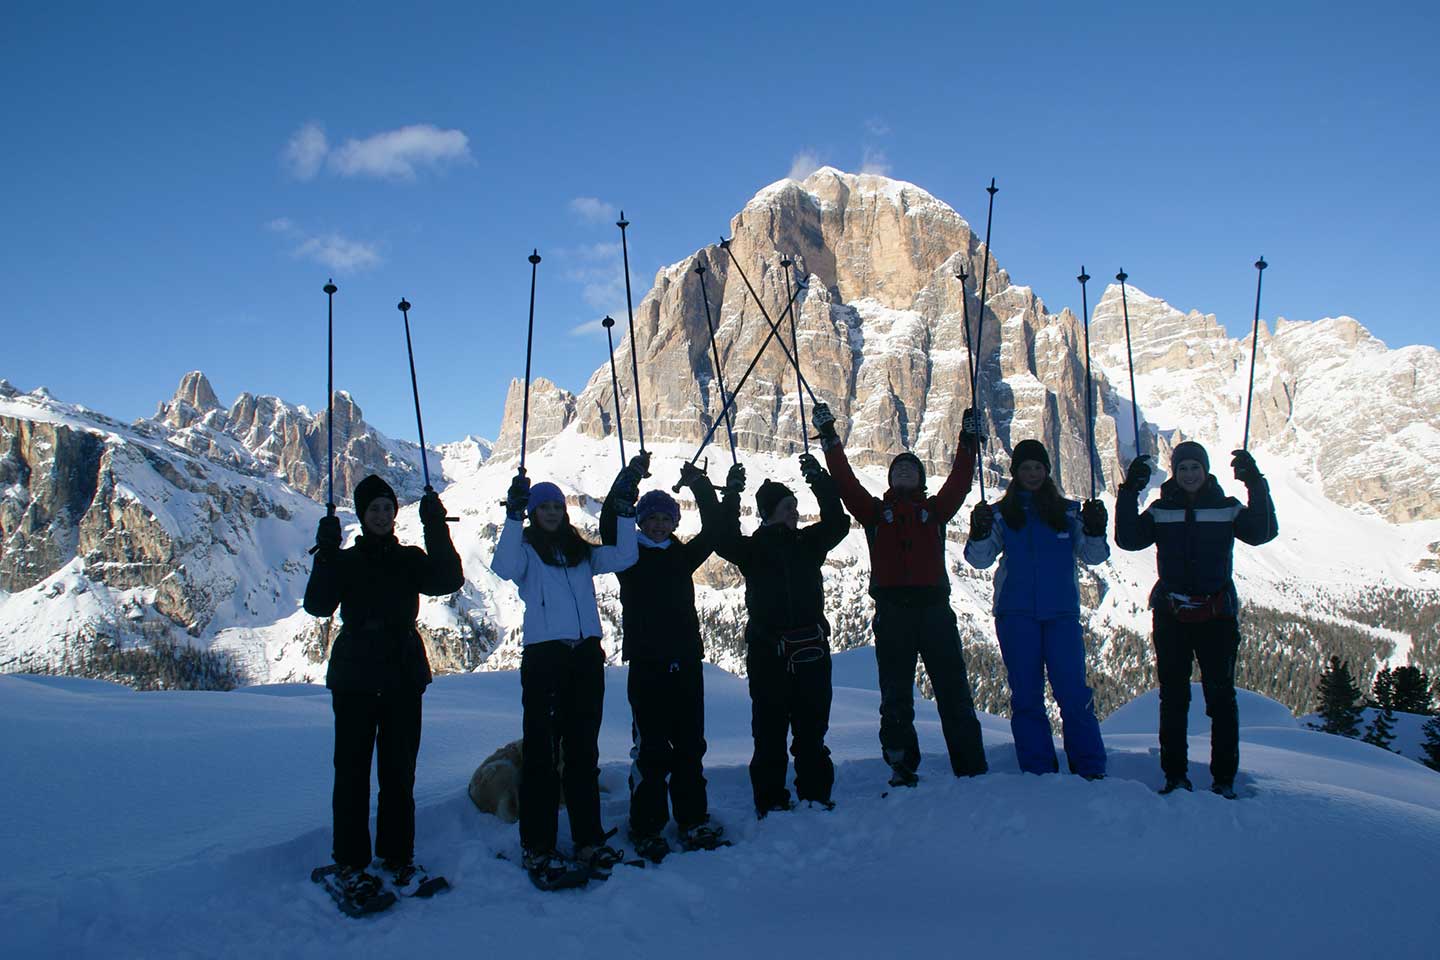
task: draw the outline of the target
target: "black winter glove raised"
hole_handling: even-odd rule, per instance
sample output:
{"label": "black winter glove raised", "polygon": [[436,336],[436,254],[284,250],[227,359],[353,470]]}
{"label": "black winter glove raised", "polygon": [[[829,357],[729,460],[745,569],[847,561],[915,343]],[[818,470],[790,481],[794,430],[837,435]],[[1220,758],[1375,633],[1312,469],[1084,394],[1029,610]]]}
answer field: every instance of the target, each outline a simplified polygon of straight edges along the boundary
{"label": "black winter glove raised", "polygon": [[972,408],[967,407],[962,414],[962,422],[959,440],[962,445],[972,450],[977,449],[978,444],[986,440],[975,412]]}
{"label": "black winter glove raised", "polygon": [[635,504],[638,499],[641,474],[635,466],[628,466],[620,471],[612,485],[608,497],[618,516],[631,517],[635,516]]}
{"label": "black winter glove raised", "polygon": [[1245,449],[1232,451],[1232,467],[1235,478],[1248,487],[1256,484],[1264,479],[1252,455]]}
{"label": "black winter glove raised", "polygon": [[437,493],[432,490],[424,494],[419,502],[419,516],[423,525],[428,527],[437,524],[443,525],[447,520],[447,511]]}
{"label": "black winter glove raised", "polygon": [[1082,528],[1085,535],[1091,537],[1103,537],[1106,533],[1108,522],[1108,512],[1103,502],[1097,499],[1092,499],[1084,502],[1081,509]]}
{"label": "black winter glove raised", "polygon": [[737,495],[745,489],[746,481],[746,474],[744,466],[739,463],[734,463],[727,473],[725,485],[726,491]]}
{"label": "black winter glove raised", "polygon": [[990,504],[982,501],[972,509],[969,539],[973,541],[984,540],[990,537],[994,528],[994,511]]}
{"label": "black winter glove raised", "polygon": [[836,426],[836,419],[826,403],[815,404],[812,414],[812,423],[824,448],[828,449],[840,443]]}
{"label": "black winter glove raised", "polygon": [[1124,480],[1119,487],[1123,490],[1138,493],[1148,485],[1152,472],[1147,456],[1142,455],[1133,460],[1127,469]]}
{"label": "black winter glove raised", "polygon": [[529,499],[530,479],[522,473],[517,473],[512,482],[507,493],[506,504],[507,518],[514,520],[523,520]]}
{"label": "black winter glove raised", "polygon": [[708,481],[708,477],[704,471],[693,463],[687,462],[681,465],[679,484],[684,487],[695,489],[697,484]]}
{"label": "black winter glove raised", "polygon": [[821,476],[826,476],[825,472],[813,454],[805,453],[800,456],[799,461],[801,473],[806,482],[813,486]]}
{"label": "black winter glove raised", "polygon": [[315,552],[325,559],[329,559],[339,552],[343,541],[342,528],[338,517],[326,515],[318,521],[315,542]]}

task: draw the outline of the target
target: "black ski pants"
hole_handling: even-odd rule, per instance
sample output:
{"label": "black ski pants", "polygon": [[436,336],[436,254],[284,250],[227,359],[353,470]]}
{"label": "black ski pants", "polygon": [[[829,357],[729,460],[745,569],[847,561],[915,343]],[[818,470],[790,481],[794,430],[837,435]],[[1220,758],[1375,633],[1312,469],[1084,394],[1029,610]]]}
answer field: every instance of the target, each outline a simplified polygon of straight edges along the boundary
{"label": "black ski pants", "polygon": [[[573,842],[577,848],[602,842],[598,773],[598,738],[603,710],[605,657],[599,638],[589,638],[575,646],[557,639],[524,646],[521,661],[523,753],[520,795],[520,830],[522,846],[528,851],[551,851],[556,848],[559,800],[562,788]],[[563,774],[557,770],[557,758],[563,758]]]}
{"label": "black ski pants", "polygon": [[704,691],[701,661],[632,661],[629,668],[628,697],[632,710],[632,767],[630,777],[630,833],[638,837],[658,834],[668,822],[667,791],[676,822],[682,828],[695,826],[707,820],[706,780],[703,775],[704,737]]}
{"label": "black ski pants", "polygon": [[830,802],[835,770],[825,742],[832,700],[830,652],[818,659],[794,665],[793,670],[779,652],[776,638],[750,637],[747,653],[748,686],[752,704],[752,733],[754,748],[749,770],[757,813],[789,804],[790,795],[785,785],[787,774],[786,740],[789,733],[795,765],[795,788],[798,799]]}
{"label": "black ski pants", "polygon": [[953,773],[959,777],[985,773],[988,768],[955,615],[947,600],[921,605],[905,605],[892,600],[878,599],[873,624],[881,700],[879,737],[885,761],[893,768],[914,774],[921,760],[914,720],[914,688],[917,657],[922,658],[932,686]]}
{"label": "black ski pants", "polygon": [[336,863],[364,869],[370,864],[369,805],[372,755],[378,751],[379,794],[375,838],[375,855],[387,860],[407,863],[413,858],[415,829],[414,780],[421,735],[422,693],[412,688],[388,688],[381,692],[331,691],[335,722],[332,857]]}
{"label": "black ski pants", "polygon": [[1191,698],[1192,663],[1199,662],[1207,715],[1211,718],[1211,771],[1214,782],[1233,782],[1238,768],[1238,710],[1235,691],[1235,670],[1240,637],[1236,618],[1221,618],[1199,623],[1181,623],[1166,611],[1156,610],[1153,615],[1153,637],[1160,691],[1160,724],[1161,766],[1167,777],[1185,776],[1188,768],[1188,715]]}

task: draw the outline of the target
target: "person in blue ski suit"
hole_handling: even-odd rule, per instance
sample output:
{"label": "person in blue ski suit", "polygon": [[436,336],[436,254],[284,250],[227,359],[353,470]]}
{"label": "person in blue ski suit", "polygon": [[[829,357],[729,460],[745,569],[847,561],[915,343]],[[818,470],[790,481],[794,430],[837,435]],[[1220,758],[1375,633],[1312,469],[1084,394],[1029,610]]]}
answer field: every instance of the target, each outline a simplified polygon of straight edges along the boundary
{"label": "person in blue ski suit", "polygon": [[[522,692],[522,765],[520,795],[520,831],[525,867],[538,887],[546,888],[575,867],[556,852],[558,804],[563,789],[577,861],[592,869],[605,869],[620,861],[622,855],[604,842],[609,837],[602,827],[598,783],[598,738],[603,711],[605,658],[593,581],[596,575],[628,569],[638,558],[634,509],[643,467],[632,464],[621,471],[609,493],[616,518],[616,546],[597,546],[584,539],[568,520],[564,495],[553,482],[531,485],[522,471],[513,479],[506,501],[507,518],[490,565],[498,576],[516,582],[524,606],[522,655],[520,673]],[[555,750],[563,752],[563,783],[557,772]],[[530,524],[523,523],[528,508]]]}
{"label": "person in blue ski suit", "polygon": [[1110,558],[1105,535],[1108,517],[1101,501],[1091,500],[1082,505],[1064,498],[1050,477],[1050,459],[1042,443],[1028,438],[1015,446],[1011,466],[1012,482],[995,509],[983,501],[972,510],[971,532],[963,554],[970,565],[981,570],[1000,560],[993,587],[996,631],[1011,688],[1012,728],[1019,765],[1024,773],[1051,773],[1059,770],[1044,699],[1046,673],[1062,714],[1064,747],[1071,772],[1089,779],[1101,779],[1106,771],[1106,755],[1085,670],[1085,651],[1081,626],[1077,561],[1096,565]]}

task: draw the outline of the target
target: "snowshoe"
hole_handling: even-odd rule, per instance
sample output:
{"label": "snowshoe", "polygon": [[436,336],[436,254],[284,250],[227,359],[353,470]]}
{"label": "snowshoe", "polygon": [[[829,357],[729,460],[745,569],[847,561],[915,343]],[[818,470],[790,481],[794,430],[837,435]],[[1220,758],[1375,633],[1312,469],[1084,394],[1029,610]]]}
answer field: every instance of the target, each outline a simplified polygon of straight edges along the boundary
{"label": "snowshoe", "polygon": [[1104,773],[1088,773],[1086,774],[1080,774],[1081,778],[1087,781],[1092,782],[1105,780],[1106,776]]}
{"label": "snowshoe", "polygon": [[442,876],[430,876],[424,867],[412,861],[401,863],[385,861],[380,865],[389,887],[397,896],[415,898],[428,898],[438,893],[449,889],[449,882]]}
{"label": "snowshoe", "polygon": [[632,866],[643,867],[646,861],[639,859],[627,860],[621,851],[603,842],[576,848],[575,860],[589,871],[591,879],[603,881],[609,879],[615,866],[622,864]]}
{"label": "snowshoe", "polygon": [[1237,794],[1234,788],[1233,782],[1223,781],[1218,781],[1212,784],[1211,792],[1226,799],[1231,800],[1237,799]]}
{"label": "snowshoe", "polygon": [[1193,785],[1187,776],[1167,776],[1165,784],[1158,792],[1162,795],[1167,795],[1179,790],[1183,790],[1189,792],[1193,791]]}
{"label": "snowshoe", "polygon": [[894,788],[903,787],[914,787],[918,785],[919,779],[918,775],[914,772],[902,767],[893,767],[892,774],[888,781],[889,786]]}
{"label": "snowshoe", "polygon": [[553,851],[525,851],[521,862],[535,887],[543,891],[550,891],[583,887],[587,884],[591,877],[591,872],[586,865],[568,859]]}
{"label": "snowshoe", "polygon": [[723,827],[708,821],[691,827],[680,829],[680,841],[682,849],[688,852],[703,850],[713,850],[723,847],[731,846],[731,841],[723,837]]}
{"label": "snowshoe", "polygon": [[791,798],[789,792],[785,791],[783,795],[767,805],[757,804],[756,811],[757,819],[762,820],[771,812],[786,812],[794,809],[795,803]]}
{"label": "snowshoe", "polygon": [[833,811],[837,804],[832,800],[805,798],[804,802],[812,809],[817,806],[826,812]]}
{"label": "snowshoe", "polygon": [[396,894],[384,889],[380,879],[365,871],[354,867],[337,864],[315,868],[311,874],[312,881],[322,886],[335,902],[338,908],[347,915],[356,918],[380,912],[396,903]]}
{"label": "snowshoe", "polygon": [[667,840],[658,834],[641,836],[631,834],[630,840],[636,855],[655,864],[661,863],[672,850]]}

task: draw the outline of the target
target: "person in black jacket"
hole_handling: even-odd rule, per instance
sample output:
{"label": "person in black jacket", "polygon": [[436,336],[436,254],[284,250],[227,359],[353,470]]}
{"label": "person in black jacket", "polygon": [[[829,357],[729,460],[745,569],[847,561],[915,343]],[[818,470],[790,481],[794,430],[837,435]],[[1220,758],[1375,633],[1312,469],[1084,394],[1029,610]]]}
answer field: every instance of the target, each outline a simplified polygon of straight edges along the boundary
{"label": "person in black jacket", "polygon": [[[712,849],[722,844],[723,827],[710,820],[703,772],[704,726],[703,644],[695,604],[693,573],[713,554],[718,503],[713,488],[703,471],[688,462],[681,469],[681,483],[691,489],[709,523],[687,543],[673,535],[681,517],[678,503],[661,489],[651,490],[637,501],[639,560],[618,575],[623,616],[622,659],[629,663],[627,695],[632,709],[632,758],[629,836],[638,855],[657,862],[670,852],[669,842],[660,834],[670,817],[667,792],[684,850]],[[727,479],[725,513],[738,513],[736,500],[744,484],[744,468],[736,464]],[[602,540],[614,522],[608,502],[601,515]]]}
{"label": "person in black jacket", "polygon": [[748,621],[745,632],[754,750],[749,770],[757,816],[763,818],[771,811],[791,809],[792,801],[785,784],[787,730],[792,738],[790,750],[795,759],[795,790],[798,798],[831,808],[834,767],[824,741],[828,728],[831,698],[830,626],[825,616],[822,568],[826,555],[844,539],[850,527],[836,485],[811,454],[801,456],[801,469],[820,506],[820,521],[800,529],[796,497],[784,484],[766,480],[755,493],[761,526],[750,536],[741,536],[737,517],[705,516],[705,503],[701,503],[704,526],[717,526],[716,553],[737,566],[745,578]]}
{"label": "person in black jacket", "polygon": [[1143,456],[1131,463],[1117,496],[1115,542],[1123,550],[1139,550],[1155,544],[1159,577],[1150,595],[1156,663],[1160,689],[1160,726],[1161,764],[1166,781],[1161,793],[1193,789],[1188,777],[1187,732],[1193,662],[1199,662],[1207,714],[1212,720],[1212,791],[1233,800],[1233,783],[1238,770],[1238,710],[1235,694],[1235,669],[1239,644],[1238,597],[1232,578],[1234,540],[1260,546],[1278,536],[1278,523],[1267,485],[1252,456],[1245,450],[1233,451],[1233,475],[1247,487],[1248,504],[1226,495],[1209,471],[1209,456],[1202,445],[1186,440],[1175,447],[1171,460],[1171,478],[1162,483],[1159,499],[1141,514],[1138,510],[1139,495],[1148,483],[1151,471]]}
{"label": "person in black jacket", "polygon": [[332,647],[325,685],[331,690],[335,724],[332,857],[342,868],[341,881],[360,899],[379,890],[379,880],[364,870],[370,865],[369,800],[371,758],[378,744],[379,792],[375,850],[394,886],[402,893],[424,881],[424,870],[414,863],[414,779],[421,732],[421,696],[433,677],[416,624],[420,595],[443,596],[459,590],[464,582],[461,561],[450,540],[444,505],[433,491],[419,501],[426,548],[401,545],[393,534],[398,502],[393,489],[378,476],[369,475],[354,489],[354,503],[363,530],[352,548],[341,550],[342,534],[338,516],[322,517],[317,530],[315,563],[305,592],[304,609],[315,617],[331,617],[339,606],[342,625]]}

